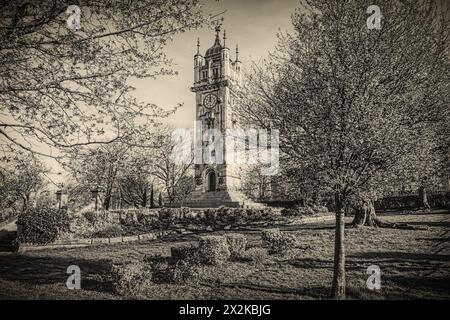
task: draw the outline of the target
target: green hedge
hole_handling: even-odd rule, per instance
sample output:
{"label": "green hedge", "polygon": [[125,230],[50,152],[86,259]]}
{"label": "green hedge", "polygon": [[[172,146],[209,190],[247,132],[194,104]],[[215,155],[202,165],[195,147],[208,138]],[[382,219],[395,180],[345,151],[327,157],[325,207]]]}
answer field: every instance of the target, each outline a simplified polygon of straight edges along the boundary
{"label": "green hedge", "polygon": [[70,230],[70,218],[66,209],[43,208],[33,208],[20,213],[17,221],[20,231],[17,238],[19,243],[46,244],[50,243],[56,240],[59,235]]}
{"label": "green hedge", "polygon": [[200,238],[199,245],[199,253],[200,259],[204,264],[211,265],[219,265],[223,263],[229,259],[231,254],[230,253],[227,241],[225,237],[221,236],[204,236]]}
{"label": "green hedge", "polygon": [[279,220],[280,213],[271,208],[254,209],[232,208],[223,207],[206,209],[200,212],[195,213],[188,208],[163,208],[151,213],[144,210],[138,211],[141,209],[122,211],[114,211],[121,216],[120,220],[120,224],[124,226],[145,227],[151,229],[157,229],[170,227],[178,225],[185,226],[195,225],[200,226],[212,226],[218,228],[230,225],[240,225]]}
{"label": "green hedge", "polygon": [[252,208],[247,209],[241,208],[235,208],[222,207],[218,208],[205,209],[202,221],[204,225],[214,226],[235,225],[251,224],[252,223],[268,221],[276,221],[279,217],[279,213],[271,208],[254,209]]}
{"label": "green hedge", "polygon": [[198,248],[190,246],[178,247],[171,248],[172,257],[164,257],[160,255],[151,256],[147,256],[143,259],[150,266],[152,274],[152,281],[155,283],[173,283],[177,284],[196,283],[199,278],[201,272],[199,256],[198,255]]}
{"label": "green hedge", "polygon": [[231,234],[226,234],[226,238],[228,246],[231,256],[231,258],[236,259],[240,259],[242,255],[246,249],[247,244],[247,240],[246,236],[242,234],[238,234],[230,233]]}
{"label": "green hedge", "polygon": [[152,276],[150,268],[147,263],[140,261],[122,265],[116,264],[112,265],[111,271],[113,288],[115,292],[121,295],[126,298],[136,299],[141,298],[141,295],[152,286],[151,279]]}
{"label": "green hedge", "polygon": [[282,210],[281,215],[287,217],[296,217],[309,216],[321,214],[325,214],[329,212],[327,207],[326,206],[316,205],[306,205],[304,206],[297,206],[290,208],[286,208]]}
{"label": "green hedge", "polygon": [[277,228],[272,229],[262,230],[262,239],[263,243],[268,249],[268,254],[284,254],[289,250],[295,248],[297,244],[297,239],[295,235],[284,232],[282,232]]}
{"label": "green hedge", "polygon": [[162,208],[158,210],[149,210],[145,208],[129,210],[93,211],[83,212],[74,216],[70,230],[75,236],[84,238],[91,237],[112,237],[131,234],[140,234],[155,230],[165,229],[173,227],[199,228],[208,227],[212,227],[215,229],[221,229],[227,226],[235,226],[265,222],[272,222],[277,220],[281,217],[279,212],[271,208],[255,209],[231,208],[221,207],[208,209],[198,212],[194,212],[187,208]]}

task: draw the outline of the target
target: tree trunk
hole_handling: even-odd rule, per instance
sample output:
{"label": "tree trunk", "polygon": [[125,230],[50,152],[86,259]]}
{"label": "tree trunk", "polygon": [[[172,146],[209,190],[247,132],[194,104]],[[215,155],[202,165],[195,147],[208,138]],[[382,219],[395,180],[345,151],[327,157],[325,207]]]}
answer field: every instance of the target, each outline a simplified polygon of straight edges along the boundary
{"label": "tree trunk", "polygon": [[162,208],[163,204],[163,201],[162,194],[160,191],[159,195],[158,202],[159,207]]}
{"label": "tree trunk", "polygon": [[387,228],[392,228],[410,230],[426,230],[429,228],[425,226],[416,226],[404,223],[397,223],[385,222],[381,220],[377,217],[374,205],[374,201],[368,199],[363,205],[359,206],[355,209],[355,216],[350,226],[357,227],[361,227],[365,226]]}
{"label": "tree trunk", "polygon": [[331,293],[331,297],[334,299],[345,299],[345,257],[344,234],[345,226],[343,205],[341,195],[336,193],[335,198],[336,228],[335,233],[335,243],[334,262],[333,279]]}
{"label": "tree trunk", "polygon": [[150,199],[150,208],[154,208],[154,190],[153,183],[151,184]]}
{"label": "tree trunk", "polygon": [[374,202],[372,201],[366,201],[362,206],[358,206],[356,209],[355,216],[353,220],[352,225],[356,227],[369,226],[377,226],[377,218],[374,206]]}
{"label": "tree trunk", "polygon": [[112,191],[108,188],[105,194],[105,197],[103,203],[103,207],[105,210],[109,210],[111,202],[112,195]]}
{"label": "tree trunk", "polygon": [[145,187],[143,194],[142,203],[142,207],[144,207],[144,209],[147,205],[147,187]]}
{"label": "tree trunk", "polygon": [[429,209],[430,207],[429,203],[428,202],[426,188],[423,186],[422,185],[419,189],[419,208],[424,208]]}
{"label": "tree trunk", "polygon": [[23,202],[22,211],[23,211],[27,210],[28,206],[28,203],[26,197],[22,197]]}

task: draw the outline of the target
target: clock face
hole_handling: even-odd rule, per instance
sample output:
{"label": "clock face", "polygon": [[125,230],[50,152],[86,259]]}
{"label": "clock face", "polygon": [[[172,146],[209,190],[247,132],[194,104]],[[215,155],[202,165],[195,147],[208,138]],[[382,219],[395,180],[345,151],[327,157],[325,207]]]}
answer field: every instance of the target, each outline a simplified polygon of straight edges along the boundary
{"label": "clock face", "polygon": [[218,99],[216,95],[214,94],[208,94],[204,97],[203,102],[203,104],[206,108],[210,109],[214,107],[215,107],[218,102]]}

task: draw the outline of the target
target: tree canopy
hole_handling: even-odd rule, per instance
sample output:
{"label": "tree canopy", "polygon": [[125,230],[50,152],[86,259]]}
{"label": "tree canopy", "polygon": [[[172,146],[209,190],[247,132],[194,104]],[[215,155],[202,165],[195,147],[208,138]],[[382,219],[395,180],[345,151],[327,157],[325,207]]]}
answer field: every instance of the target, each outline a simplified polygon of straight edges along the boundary
{"label": "tree canopy", "polygon": [[345,297],[345,257],[343,243],[344,213],[354,202],[365,201],[384,188],[393,176],[433,166],[433,159],[440,157],[443,145],[440,138],[450,115],[448,71],[449,67],[449,17],[444,7],[433,1],[377,1],[383,16],[380,29],[368,29],[366,24],[369,2],[364,0],[305,0],[292,16],[294,32],[280,34],[278,46],[269,59],[260,64],[256,64],[246,80],[247,87],[241,103],[240,111],[244,123],[267,129],[280,129],[280,144],[286,169],[300,185],[309,184],[315,191],[333,197],[336,212],[335,273],[333,284],[333,297]]}
{"label": "tree canopy", "polygon": [[[130,136],[143,145],[151,134],[152,124],[174,110],[164,110],[153,104],[137,101],[132,94],[133,88],[129,79],[138,78],[150,78],[175,73],[171,68],[171,61],[162,50],[174,34],[198,27],[207,20],[202,17],[201,6],[198,0],[164,0],[124,1],[114,0],[98,1],[86,0],[72,1],[60,0],[48,1],[42,0],[24,1],[4,1],[0,3],[0,104],[1,111],[0,132],[3,141],[13,143],[23,149],[49,156],[54,148],[65,150],[70,147],[96,143],[107,143],[120,139],[126,142]],[[67,28],[67,21],[73,12],[67,10],[70,5],[78,5],[81,15],[79,30]]]}

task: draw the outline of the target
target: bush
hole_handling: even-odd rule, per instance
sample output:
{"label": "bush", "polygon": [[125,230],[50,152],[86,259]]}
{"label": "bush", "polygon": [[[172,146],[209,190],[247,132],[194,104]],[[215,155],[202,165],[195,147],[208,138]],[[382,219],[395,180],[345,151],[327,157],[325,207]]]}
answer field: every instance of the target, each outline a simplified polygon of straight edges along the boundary
{"label": "bush", "polygon": [[315,212],[312,207],[308,206],[295,206],[297,207],[290,208],[286,208],[282,210],[282,215],[288,217],[297,217],[314,215],[316,213]]}
{"label": "bush", "polygon": [[125,265],[113,265],[111,272],[112,273],[114,290],[121,295],[128,298],[139,298],[143,291],[151,285],[151,277],[152,275],[149,268],[147,264],[143,262],[135,262]]}
{"label": "bush", "polygon": [[97,215],[95,211],[88,211],[81,214],[83,215],[83,216],[87,221],[88,222],[94,225],[97,221]]}
{"label": "bush", "polygon": [[174,261],[181,261],[179,260],[187,261],[191,261],[194,263],[199,263],[200,260],[199,255],[199,251],[198,247],[194,246],[182,246],[180,247],[171,247],[171,256]]}
{"label": "bush", "polygon": [[19,243],[46,244],[50,243],[56,240],[61,234],[70,230],[70,218],[66,210],[62,209],[44,208],[33,208],[20,213],[17,221],[20,231],[17,239]]}
{"label": "bush", "polygon": [[163,257],[159,255],[153,256],[147,256],[143,259],[149,266],[151,270],[152,278],[151,277],[152,282],[157,283],[173,283],[173,276],[169,269],[169,265],[170,259],[166,257]]}
{"label": "bush", "polygon": [[270,221],[274,221],[278,219],[280,214],[279,213],[279,212],[269,207],[265,207],[267,208],[257,209],[247,209],[247,222],[253,222]]}
{"label": "bush", "polygon": [[247,243],[247,238],[242,234],[227,234],[226,237],[227,242],[230,253],[231,258],[236,259],[240,258],[243,252],[245,251]]}
{"label": "bush", "polygon": [[111,225],[113,226],[106,227],[105,229],[97,231],[92,233],[91,236],[97,238],[106,238],[119,237],[123,235],[125,233],[121,226],[115,225]]}
{"label": "bush", "polygon": [[218,222],[218,209],[209,208],[211,209],[206,209],[204,212],[203,219],[203,223],[207,225],[212,226],[216,225]]}
{"label": "bush", "polygon": [[81,214],[77,215],[71,222],[70,230],[77,237],[85,238],[88,237],[112,237],[119,236],[123,234],[122,226],[120,222],[120,216],[118,212],[100,210],[98,211],[86,211]]}
{"label": "bush", "polygon": [[278,229],[267,229],[262,232],[262,240],[265,246],[267,246],[269,254],[282,254],[289,250],[297,245],[297,239],[294,235],[282,232]]}
{"label": "bush", "polygon": [[271,208],[256,209],[254,208],[247,209],[239,208],[234,208],[220,207],[216,209],[211,208],[204,211],[203,223],[210,226],[231,225],[239,225],[249,223],[268,221],[273,221],[278,218],[278,213]]}
{"label": "bush", "polygon": [[228,247],[227,240],[222,236],[205,236],[200,239],[199,246],[199,257],[202,263],[213,265],[219,265],[228,260],[230,256],[230,252]]}
{"label": "bush", "polygon": [[191,209],[182,207],[183,208],[163,208],[159,210],[159,220],[163,223],[167,225],[170,225],[178,223],[183,223],[187,221],[185,220],[189,220],[190,214],[190,210]]}
{"label": "bush", "polygon": [[254,247],[247,250],[242,253],[241,258],[242,260],[247,261],[254,265],[259,265],[263,263],[267,257],[267,253],[266,249],[262,248]]}
{"label": "bush", "polygon": [[247,221],[247,210],[242,208],[224,208],[220,209],[219,207],[218,217],[219,221],[227,225],[236,225],[245,224]]}
{"label": "bush", "polygon": [[201,269],[199,265],[195,263],[190,260],[178,260],[171,266],[170,270],[172,274],[173,283],[178,284],[195,283],[198,281]]}
{"label": "bush", "polygon": [[147,257],[146,260],[150,265],[152,272],[152,281],[156,283],[173,283],[178,284],[193,283],[197,281],[199,277],[201,269],[200,268],[200,263],[198,257],[198,248],[194,247],[180,247],[182,248],[173,247],[171,249],[172,257],[167,257],[157,256]]}
{"label": "bush", "polygon": [[327,207],[323,205],[313,205],[311,206],[313,210],[316,214],[330,213],[329,212],[329,211]]}

